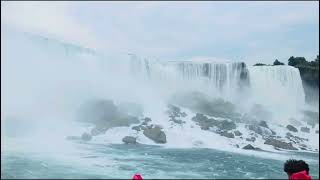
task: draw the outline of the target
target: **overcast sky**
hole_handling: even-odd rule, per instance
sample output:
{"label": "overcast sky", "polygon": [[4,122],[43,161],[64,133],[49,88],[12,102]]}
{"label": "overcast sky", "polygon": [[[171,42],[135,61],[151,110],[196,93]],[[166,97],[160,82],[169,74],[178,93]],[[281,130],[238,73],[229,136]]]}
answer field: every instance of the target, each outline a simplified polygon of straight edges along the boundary
{"label": "overcast sky", "polygon": [[153,57],[166,60],[174,60],[200,58],[215,58],[236,61],[244,61],[250,64],[257,62],[264,62],[271,63],[277,58],[285,63],[290,56],[303,56],[312,61],[319,52],[319,2],[277,2],[273,1],[265,2],[228,2],[168,2],[164,1],[156,2],[139,1],[135,2],[113,2],[101,1],[91,2],[87,1],[69,2],[64,1],[48,2],[1,2],[1,24],[59,39],[64,41],[76,43],[86,47],[93,48],[105,53],[124,53],[129,52],[148,57]]}

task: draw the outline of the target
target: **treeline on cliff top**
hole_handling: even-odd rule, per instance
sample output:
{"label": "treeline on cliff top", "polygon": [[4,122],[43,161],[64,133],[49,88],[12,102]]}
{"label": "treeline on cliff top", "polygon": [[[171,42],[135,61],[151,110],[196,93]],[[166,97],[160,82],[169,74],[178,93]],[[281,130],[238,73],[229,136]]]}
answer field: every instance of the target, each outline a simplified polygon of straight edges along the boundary
{"label": "treeline on cliff top", "polygon": [[[316,69],[319,69],[319,55],[317,55],[316,59],[312,61],[308,61],[304,58],[306,57],[297,57],[291,56],[288,60],[288,65],[293,66],[298,68],[300,67],[304,67]],[[273,63],[272,66],[280,65],[286,65],[282,62],[280,62],[277,58]],[[272,65],[260,63],[257,63],[253,66],[270,66]]]}

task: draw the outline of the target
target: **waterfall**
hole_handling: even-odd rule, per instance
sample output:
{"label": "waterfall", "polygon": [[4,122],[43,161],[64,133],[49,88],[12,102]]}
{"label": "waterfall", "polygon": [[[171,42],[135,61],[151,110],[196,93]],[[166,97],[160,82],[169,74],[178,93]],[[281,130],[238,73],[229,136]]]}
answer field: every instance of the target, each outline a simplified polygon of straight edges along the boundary
{"label": "waterfall", "polygon": [[294,108],[303,107],[305,104],[305,96],[299,71],[298,69],[291,66],[254,66],[249,68],[251,83],[251,89],[252,97],[258,102],[279,108],[283,108],[287,107]]}
{"label": "waterfall", "polygon": [[157,85],[157,89],[163,88],[166,92],[170,91],[181,92],[181,90],[198,91],[227,100],[239,105],[245,109],[249,108],[254,104],[258,104],[262,105],[270,110],[279,114],[284,114],[287,116],[278,116],[278,118],[288,119],[291,116],[296,116],[299,111],[305,106],[305,95],[299,70],[290,66],[247,66],[242,62],[213,62],[208,61],[204,62],[198,61],[171,61],[165,62],[153,61],[135,57],[132,61],[136,61],[134,68],[138,75],[148,83]]}

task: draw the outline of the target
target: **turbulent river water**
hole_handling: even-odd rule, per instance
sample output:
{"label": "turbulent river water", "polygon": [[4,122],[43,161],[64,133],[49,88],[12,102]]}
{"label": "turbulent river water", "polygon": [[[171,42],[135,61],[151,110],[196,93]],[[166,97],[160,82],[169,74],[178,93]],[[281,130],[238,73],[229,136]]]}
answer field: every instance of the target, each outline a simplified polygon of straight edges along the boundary
{"label": "turbulent river water", "polygon": [[319,164],[318,162],[319,154],[315,153],[290,153],[279,159],[274,159],[264,158],[263,156],[245,155],[210,149],[202,148],[185,149],[165,148],[147,145],[120,145],[112,144],[108,145],[85,143],[75,143],[71,146],[78,150],[66,152],[55,152],[35,151],[31,152],[25,151],[1,151],[1,178],[113,178],[130,179],[134,174],[138,172],[146,179],[161,178],[206,178],[210,179],[215,178],[243,178],[283,179],[288,178],[283,171],[283,163],[285,158],[299,158],[308,161],[310,168],[310,172],[314,179],[319,178]]}

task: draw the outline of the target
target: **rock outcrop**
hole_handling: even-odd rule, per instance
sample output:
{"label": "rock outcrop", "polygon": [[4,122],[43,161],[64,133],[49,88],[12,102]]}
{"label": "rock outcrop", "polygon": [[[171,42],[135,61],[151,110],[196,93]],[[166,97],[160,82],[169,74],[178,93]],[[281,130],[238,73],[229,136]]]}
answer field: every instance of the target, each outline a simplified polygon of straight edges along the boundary
{"label": "rock outcrop", "polygon": [[137,144],[136,139],[135,137],[130,136],[126,136],[122,139],[122,143],[123,142],[126,144]]}
{"label": "rock outcrop", "polygon": [[287,125],[286,128],[290,131],[294,132],[298,132],[297,128],[295,128],[295,127],[291,125]]}
{"label": "rock outcrop", "polygon": [[276,148],[278,148],[290,150],[298,150],[297,148],[293,147],[294,146],[290,143],[283,142],[283,141],[271,138],[269,138],[263,143],[266,144],[271,145],[275,147]]}
{"label": "rock outcrop", "polygon": [[241,149],[250,150],[262,150],[259,148],[257,148],[253,146],[250,144],[249,144],[245,146]]}
{"label": "rock outcrop", "polygon": [[222,131],[223,132],[219,133],[220,135],[228,138],[234,138],[235,137],[233,133],[232,132]]}
{"label": "rock outcrop", "polygon": [[159,126],[148,126],[143,132],[144,135],[155,142],[156,143],[163,144],[167,142],[165,133],[163,132]]}
{"label": "rock outcrop", "polygon": [[310,128],[306,127],[301,127],[300,130],[301,132],[310,133]]}

